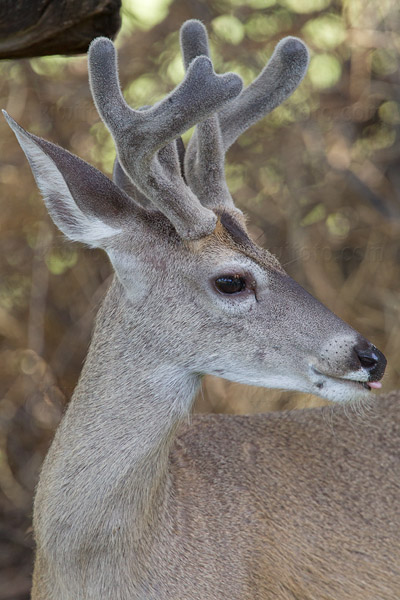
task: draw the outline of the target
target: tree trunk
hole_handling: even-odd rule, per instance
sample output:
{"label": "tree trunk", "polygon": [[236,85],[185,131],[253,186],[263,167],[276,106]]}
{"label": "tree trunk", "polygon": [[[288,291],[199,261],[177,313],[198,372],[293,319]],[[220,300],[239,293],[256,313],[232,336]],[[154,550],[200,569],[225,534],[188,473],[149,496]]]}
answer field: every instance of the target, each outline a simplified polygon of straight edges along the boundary
{"label": "tree trunk", "polygon": [[116,35],[121,23],[119,12],[121,5],[121,0],[2,0],[0,8],[0,59],[30,57],[57,54],[73,54],[86,52],[91,40],[101,35],[112,38]]}

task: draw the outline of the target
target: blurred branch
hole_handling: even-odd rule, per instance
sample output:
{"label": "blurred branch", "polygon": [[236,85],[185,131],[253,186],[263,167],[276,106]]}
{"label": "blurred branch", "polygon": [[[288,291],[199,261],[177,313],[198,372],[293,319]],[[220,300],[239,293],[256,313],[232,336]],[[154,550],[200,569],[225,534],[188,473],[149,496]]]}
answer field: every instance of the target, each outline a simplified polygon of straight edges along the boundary
{"label": "blurred branch", "polygon": [[9,340],[18,347],[19,346],[25,346],[26,340],[25,328],[24,324],[19,321],[10,314],[3,308],[0,305],[0,335]]}
{"label": "blurred branch", "polygon": [[0,11],[0,59],[20,58],[58,54],[73,54],[86,52],[89,44],[95,37],[102,35],[113,38],[119,29],[121,24],[119,12],[121,5],[121,0],[2,0]]}
{"label": "blurred branch", "polygon": [[[353,189],[375,209],[385,217],[391,219],[398,219],[400,216],[400,211],[398,207],[392,207],[389,203],[389,199],[377,194],[352,170],[346,170],[346,176]],[[373,165],[369,164],[368,166],[371,171],[373,169]]]}
{"label": "blurred branch", "polygon": [[49,272],[44,257],[49,248],[52,241],[52,230],[48,228],[45,223],[40,223],[36,241],[32,267],[31,290],[28,325],[28,347],[33,350],[39,355],[42,354],[44,342],[44,318],[46,307],[46,301],[48,288]]}

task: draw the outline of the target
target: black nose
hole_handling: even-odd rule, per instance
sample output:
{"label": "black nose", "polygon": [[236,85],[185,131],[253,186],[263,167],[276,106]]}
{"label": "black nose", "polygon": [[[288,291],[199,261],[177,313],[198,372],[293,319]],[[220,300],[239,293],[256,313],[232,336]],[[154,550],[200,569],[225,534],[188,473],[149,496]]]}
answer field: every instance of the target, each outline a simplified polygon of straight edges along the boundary
{"label": "black nose", "polygon": [[361,365],[365,369],[369,372],[369,381],[377,381],[382,378],[386,367],[387,361],[384,355],[375,346],[367,344],[369,346],[355,346],[354,349]]}

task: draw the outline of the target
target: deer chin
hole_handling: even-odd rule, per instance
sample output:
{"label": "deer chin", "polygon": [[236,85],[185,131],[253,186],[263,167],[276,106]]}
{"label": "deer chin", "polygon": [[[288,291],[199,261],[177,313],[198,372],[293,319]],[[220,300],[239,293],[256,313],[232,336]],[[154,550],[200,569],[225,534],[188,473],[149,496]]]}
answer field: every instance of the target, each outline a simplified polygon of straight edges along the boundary
{"label": "deer chin", "polygon": [[[380,389],[382,385],[379,381],[373,382],[369,382],[364,379],[366,375],[361,372],[359,374],[353,373],[347,376],[341,377],[334,376],[320,371],[311,365],[309,375],[314,387],[314,393],[328,400],[339,402],[345,402],[353,400],[369,400],[372,389]],[[360,377],[358,380],[357,375]]]}

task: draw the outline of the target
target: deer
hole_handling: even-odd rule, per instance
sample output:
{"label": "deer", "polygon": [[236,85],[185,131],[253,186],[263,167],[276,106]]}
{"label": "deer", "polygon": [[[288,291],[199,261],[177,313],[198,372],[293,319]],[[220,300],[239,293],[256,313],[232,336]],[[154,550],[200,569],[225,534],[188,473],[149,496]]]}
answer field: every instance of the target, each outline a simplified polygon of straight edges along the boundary
{"label": "deer", "polygon": [[[112,180],[70,152],[27,132],[5,114],[27,158],[52,219],[68,239],[105,250],[116,272],[99,312],[87,358],[74,393],[43,464],[35,498],[33,522],[36,545],[32,600],[41,600],[395,600],[400,594],[400,414],[396,392],[371,402],[372,390],[380,388],[387,360],[378,349],[290,278],[275,257],[251,240],[242,211],[235,206],[224,176],[225,153],[241,133],[284,101],[300,83],[308,67],[308,50],[300,39],[288,36],[279,42],[268,64],[246,89],[235,73],[216,74],[212,66],[206,29],[200,21],[190,20],[181,27],[180,40],[186,73],[182,82],[159,103],[136,110],[127,105],[120,89],[115,48],[110,40],[100,37],[92,42],[88,55],[90,87],[97,110],[114,138],[117,155]],[[312,393],[333,402],[328,407],[251,415],[190,415],[205,373],[246,384]],[[349,402],[371,405],[362,418],[353,420],[345,410]],[[180,136],[195,125],[194,132],[185,149]]]}

